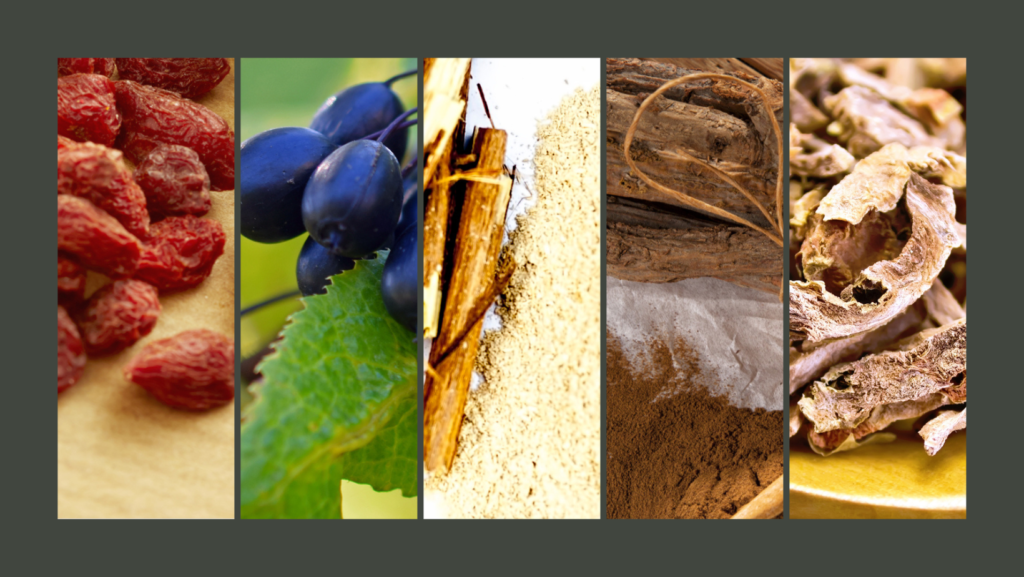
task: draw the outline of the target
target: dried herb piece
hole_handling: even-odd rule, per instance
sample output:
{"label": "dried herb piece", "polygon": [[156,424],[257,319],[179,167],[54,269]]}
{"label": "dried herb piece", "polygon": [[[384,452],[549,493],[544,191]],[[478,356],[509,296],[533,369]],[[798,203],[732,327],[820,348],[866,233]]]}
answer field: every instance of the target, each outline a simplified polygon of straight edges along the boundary
{"label": "dried herb piece", "polygon": [[791,125],[790,136],[790,159],[791,173],[797,176],[823,178],[832,177],[848,172],[855,165],[855,158],[841,146],[829,143],[812,135],[801,133],[795,125]]}
{"label": "dried herb piece", "polygon": [[881,349],[896,341],[908,332],[920,327],[926,317],[925,306],[915,303],[891,321],[874,330],[831,341],[815,346],[808,345],[791,349],[790,364],[790,394],[822,376],[836,363],[854,361],[865,352]]}
{"label": "dried herb piece", "polygon": [[[910,218],[912,233],[897,258],[874,263],[860,272],[855,280],[846,286],[838,297],[827,290],[826,283],[821,280],[791,282],[790,301],[790,323],[791,339],[815,342],[844,337],[878,328],[891,320],[926,292],[944,265],[952,249],[962,244],[958,234],[952,190],[946,186],[932,184],[915,174],[911,174],[905,191],[905,208]],[[844,204],[844,211],[851,213],[860,212],[856,206]],[[822,202],[817,212],[821,213],[834,190]]]}
{"label": "dried herb piece", "polygon": [[956,431],[966,429],[966,407],[961,411],[942,411],[925,425],[919,433],[924,440],[925,449],[930,456],[934,456],[943,446],[949,435]]}
{"label": "dried herb piece", "polygon": [[920,122],[908,116],[887,101],[874,91],[860,86],[852,86],[842,90],[838,94],[825,98],[825,105],[835,120],[828,127],[829,134],[838,138],[854,156],[864,157],[891,143],[900,143],[907,147],[918,146],[929,146],[945,148],[946,142],[942,139],[932,136]]}
{"label": "dried herb piece", "polygon": [[966,365],[966,319],[945,326],[921,332],[902,343],[899,350],[870,355],[856,362],[836,365],[821,380],[814,383],[799,402],[800,410],[815,424],[815,431],[820,433],[838,429],[854,429],[869,418],[872,410],[881,405],[914,400],[957,384],[965,377]]}

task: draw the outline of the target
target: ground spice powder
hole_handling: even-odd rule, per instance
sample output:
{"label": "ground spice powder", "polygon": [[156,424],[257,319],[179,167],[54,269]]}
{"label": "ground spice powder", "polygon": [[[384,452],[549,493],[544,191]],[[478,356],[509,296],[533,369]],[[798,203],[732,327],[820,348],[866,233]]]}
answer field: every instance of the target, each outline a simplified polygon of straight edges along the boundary
{"label": "ground spice powder", "polygon": [[[707,391],[710,377],[701,373],[698,356],[682,340],[675,345],[675,361],[669,347],[657,339],[648,343],[648,362],[641,367],[634,367],[623,353],[618,340],[609,332],[607,342],[607,493],[609,518],[653,519],[658,518],[705,519],[728,518],[781,475],[783,471],[783,416],[781,411],[750,410],[731,406],[726,398],[711,396]],[[672,396],[658,395],[667,390],[675,391]]]}
{"label": "ground spice powder", "polygon": [[447,476],[433,475],[426,480],[428,489],[443,492],[447,516],[459,518],[597,518],[600,514],[600,182],[600,97],[597,87],[570,95],[538,130],[540,142],[534,161],[536,203],[519,221],[502,258],[512,258],[518,267],[498,306],[504,328],[486,333],[477,366],[485,382],[470,395],[452,469]]}

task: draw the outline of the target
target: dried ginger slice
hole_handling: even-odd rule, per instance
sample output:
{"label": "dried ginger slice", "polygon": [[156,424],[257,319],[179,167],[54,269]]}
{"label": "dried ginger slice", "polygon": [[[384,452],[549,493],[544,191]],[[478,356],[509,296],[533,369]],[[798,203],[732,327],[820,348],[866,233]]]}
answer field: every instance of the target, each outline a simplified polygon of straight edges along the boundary
{"label": "dried ginger slice", "polygon": [[942,411],[925,425],[919,433],[924,440],[925,451],[933,457],[943,446],[950,434],[956,431],[966,429],[966,407],[961,411]]}
{"label": "dried ginger slice", "polygon": [[856,362],[836,365],[820,380],[812,384],[798,404],[804,415],[814,423],[815,432],[821,433],[838,429],[854,429],[868,419],[875,408],[883,405],[914,400],[959,384],[965,379],[966,365],[966,318],[949,325],[923,331],[901,343],[900,350],[884,352],[868,356]]}
{"label": "dried ginger slice", "polygon": [[[790,331],[792,340],[805,340],[811,343],[845,337],[875,329],[889,322],[924,294],[942,269],[952,249],[963,244],[956,219],[952,189],[932,184],[912,172],[905,191],[906,207],[911,219],[912,233],[896,259],[877,262],[862,271],[856,280],[844,288],[840,297],[830,293],[822,280],[790,282]],[[894,208],[898,199],[881,199],[876,192],[868,190],[865,194],[865,202],[881,207]],[[860,209],[851,203],[832,204],[847,216],[859,213]],[[819,208],[819,213],[832,214],[824,207],[833,190]]]}

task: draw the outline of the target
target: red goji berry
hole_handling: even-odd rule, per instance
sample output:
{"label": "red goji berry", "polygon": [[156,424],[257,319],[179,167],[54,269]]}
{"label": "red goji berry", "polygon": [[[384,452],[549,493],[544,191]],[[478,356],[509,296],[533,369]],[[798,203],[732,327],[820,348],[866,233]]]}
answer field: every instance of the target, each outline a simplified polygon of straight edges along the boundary
{"label": "red goji berry", "polygon": [[122,152],[95,144],[87,143],[74,145],[58,151],[58,195],[64,194],[86,198],[98,207],[117,219],[130,232],[141,239],[147,237],[150,220],[144,192],[135,182],[131,173],[125,165]]}
{"label": "red goji berry", "polygon": [[97,74],[109,77],[113,74],[115,67],[115,63],[113,58],[58,58],[58,75],[62,76],[81,73],[88,74]]}
{"label": "red goji berry", "polygon": [[76,74],[69,76],[58,78],[58,134],[80,142],[94,142],[108,146],[113,146],[122,124],[122,117],[116,106],[114,82],[104,76],[93,74]]}
{"label": "red goji berry", "polygon": [[155,326],[162,310],[157,289],[151,285],[141,281],[129,279],[114,282],[102,288],[92,295],[83,309],[76,314],[75,319],[89,355],[115,354],[131,346],[140,339],[150,333]]}
{"label": "red goji berry", "polygon": [[235,364],[233,340],[219,333],[204,329],[183,332],[170,338],[154,342],[146,346],[124,369],[126,379],[142,387],[163,403],[174,408],[197,411],[210,409],[228,404],[234,399],[234,382]]}
{"label": "red goji berry", "polygon": [[138,239],[127,231],[117,220],[85,199],[68,195],[58,195],[58,251],[66,252],[87,268],[107,275],[112,278],[126,278],[134,275],[138,266],[142,246]]}
{"label": "red goji berry", "polygon": [[203,162],[210,177],[213,190],[232,190],[234,186],[234,169],[235,137],[234,132],[224,120],[206,107],[171,92],[130,81],[118,81],[115,88],[117,105],[123,116],[123,124],[117,147],[124,151],[127,157],[138,164],[159,144],[175,144],[185,146],[195,151]]}
{"label": "red goji berry", "polygon": [[152,225],[150,229],[150,237],[143,248],[136,277],[158,287],[162,292],[186,289],[196,286],[209,276],[216,261],[223,254],[227,235],[218,221],[185,215],[184,217],[169,217]]}
{"label": "red goji berry", "polygon": [[120,79],[133,81],[173,92],[185,98],[194,99],[207,93],[219,84],[231,70],[227,58],[118,58],[116,61]]}
{"label": "red goji berry", "polygon": [[58,394],[77,383],[83,373],[87,358],[79,332],[71,318],[63,307],[58,306]]}
{"label": "red goji berry", "polygon": [[190,214],[198,216],[206,214],[211,209],[210,183],[209,176],[197,153],[187,147],[176,145],[160,145],[152,150],[142,163],[137,166],[134,175],[135,182],[144,190],[148,210],[155,215],[183,215]]}
{"label": "red goji berry", "polygon": [[86,282],[86,271],[81,265],[66,257],[58,254],[58,300],[59,304],[73,305],[83,301]]}

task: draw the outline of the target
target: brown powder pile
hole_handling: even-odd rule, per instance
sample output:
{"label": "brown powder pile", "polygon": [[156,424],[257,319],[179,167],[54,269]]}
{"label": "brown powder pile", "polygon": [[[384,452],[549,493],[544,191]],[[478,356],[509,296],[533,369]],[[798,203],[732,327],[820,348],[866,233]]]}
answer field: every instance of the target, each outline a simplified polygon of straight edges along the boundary
{"label": "brown powder pile", "polygon": [[[781,475],[783,471],[783,416],[780,411],[750,410],[731,406],[725,398],[709,396],[706,387],[708,377],[701,373],[697,356],[682,340],[675,345],[677,369],[670,348],[658,340],[648,344],[650,362],[643,372],[635,370],[624,355],[617,339],[609,332],[607,344],[607,444],[608,458],[607,481],[608,517],[640,519],[669,518],[728,518]],[[652,402],[664,389],[677,389],[678,394]]]}
{"label": "brown powder pile", "polygon": [[599,147],[600,97],[597,87],[568,96],[538,131],[540,142],[535,158],[537,203],[519,221],[503,258],[511,258],[519,265],[498,306],[504,328],[486,334],[477,367],[486,382],[469,397],[454,465],[447,476],[430,476],[427,488],[443,492],[447,516],[459,518],[597,518],[600,514],[600,151]]}

